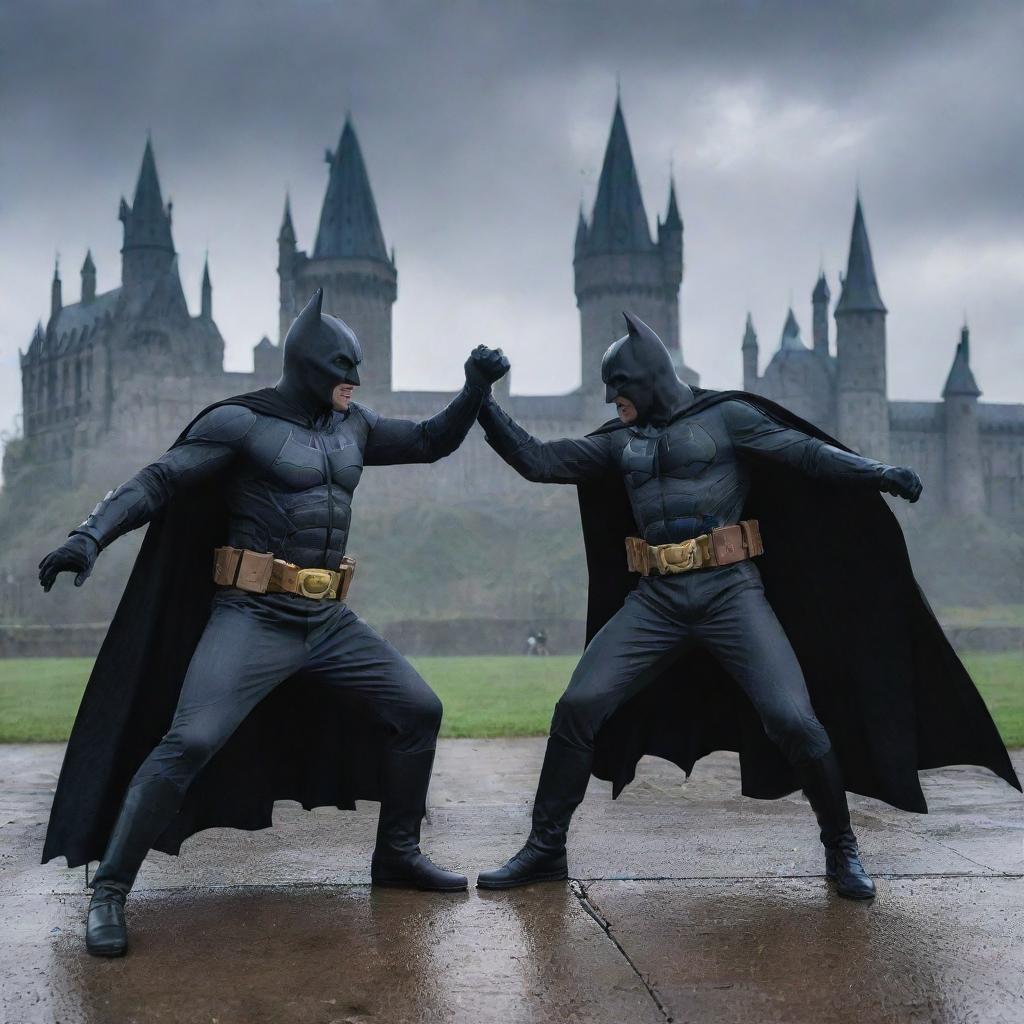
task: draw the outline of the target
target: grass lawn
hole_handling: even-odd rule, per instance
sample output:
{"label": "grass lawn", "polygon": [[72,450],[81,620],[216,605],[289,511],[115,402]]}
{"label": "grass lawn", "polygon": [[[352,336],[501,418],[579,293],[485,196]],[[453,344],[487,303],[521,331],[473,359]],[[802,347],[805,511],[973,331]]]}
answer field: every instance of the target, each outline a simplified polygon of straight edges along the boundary
{"label": "grass lawn", "polygon": [[[572,657],[494,657],[429,657],[412,659],[415,665],[443,700],[446,712],[441,735],[460,737],[546,735],[553,707],[568,680],[576,660]],[[91,665],[91,659],[64,658],[56,659],[0,659],[0,742],[62,741],[67,738]],[[966,662],[1008,746],[1024,746],[1024,653],[967,655]]]}

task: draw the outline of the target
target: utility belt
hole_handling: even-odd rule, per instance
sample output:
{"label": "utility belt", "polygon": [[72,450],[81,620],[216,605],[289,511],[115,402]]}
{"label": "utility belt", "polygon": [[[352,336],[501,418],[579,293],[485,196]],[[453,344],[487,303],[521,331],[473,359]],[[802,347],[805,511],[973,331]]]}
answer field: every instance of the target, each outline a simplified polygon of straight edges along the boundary
{"label": "utility belt", "polygon": [[646,576],[652,573],[665,574],[676,574],[703,568],[727,565],[761,555],[764,549],[757,520],[746,520],[736,524],[712,529],[709,533],[678,543],[652,546],[640,537],[626,537],[627,562],[629,570]]}
{"label": "utility belt", "polygon": [[294,564],[274,557],[272,553],[262,553],[230,547],[219,547],[214,550],[214,563],[213,580],[215,584],[258,594],[283,592],[295,594],[315,600],[345,600],[355,571],[356,560],[348,556],[343,556],[339,570],[301,568]]}

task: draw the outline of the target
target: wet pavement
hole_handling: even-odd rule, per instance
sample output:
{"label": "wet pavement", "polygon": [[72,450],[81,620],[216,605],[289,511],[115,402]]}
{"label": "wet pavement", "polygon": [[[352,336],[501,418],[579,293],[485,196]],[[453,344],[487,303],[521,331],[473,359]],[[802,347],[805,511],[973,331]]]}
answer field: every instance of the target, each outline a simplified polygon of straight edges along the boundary
{"label": "wet pavement", "polygon": [[[655,1022],[1024,1022],[1024,798],[982,769],[943,769],[922,775],[932,814],[911,816],[870,799],[852,798],[855,827],[880,895],[869,905],[840,901],[825,885],[812,815],[799,796],[764,803],[739,797],[736,757],[719,753],[701,762],[691,781],[665,762],[644,760],[637,782],[613,803],[607,786],[594,782],[577,818],[570,851],[571,885],[554,883],[509,893],[422,894],[369,889],[368,860],[375,822],[374,804],[352,813],[278,806],[275,829],[253,834],[213,829],[187,842],[180,858],[151,855],[129,904],[132,952],[122,961],[96,961],[85,954],[80,930],[87,902],[84,871],[37,863],[62,750],[60,745],[0,746],[0,905],[0,1021],[111,1024],[166,1022],[310,1024],[381,1022],[589,1022],[615,1024]],[[423,844],[437,862],[472,873],[513,853],[525,836],[543,740],[453,741],[440,749]],[[1024,772],[1024,752],[1013,761]]]}

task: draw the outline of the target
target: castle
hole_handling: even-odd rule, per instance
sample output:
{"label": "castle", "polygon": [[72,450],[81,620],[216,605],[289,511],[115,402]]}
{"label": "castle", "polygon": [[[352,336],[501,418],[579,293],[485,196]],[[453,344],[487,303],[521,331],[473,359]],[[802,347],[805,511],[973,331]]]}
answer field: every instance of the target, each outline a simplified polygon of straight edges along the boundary
{"label": "castle", "polygon": [[[4,457],[5,483],[12,490],[39,479],[66,488],[112,486],[164,449],[188,420],[208,402],[274,382],[279,374],[281,341],[293,317],[316,287],[324,287],[324,308],[344,317],[358,333],[365,353],[360,400],[387,415],[421,418],[438,410],[451,394],[392,390],[392,309],[399,288],[394,253],[387,250],[368,174],[352,122],[346,121],[338,146],[327,154],[330,174],[312,254],[299,249],[287,199],[277,241],[280,310],[277,344],[264,337],[254,348],[251,374],[223,370],[223,341],[214,319],[209,266],[204,268],[199,316],[189,313],[180,281],[171,230],[172,206],[163,202],[152,146],[147,140],[132,205],[121,199],[123,234],[121,286],[97,295],[95,266],[88,252],[82,265],[80,301],[65,305],[59,269],[54,272],[49,320],[38,325],[21,360],[24,435],[8,443]],[[812,290],[812,343],[806,345],[791,309],[778,346],[759,375],[759,342],[749,315],[741,346],[744,388],[779,401],[869,456],[915,467],[924,479],[929,508],[959,514],[985,513],[1003,521],[1024,512],[1024,404],[984,404],[970,366],[969,337],[964,326],[940,402],[890,401],[886,381],[886,312],[877,281],[862,205],[857,197],[846,272],[835,308],[836,337],[830,340],[830,291],[823,272]],[[499,398],[528,429],[543,437],[580,435],[607,418],[599,362],[607,345],[622,333],[621,310],[633,310],[656,330],[673,353],[680,376],[695,384],[699,376],[684,362],[679,329],[679,291],[683,277],[683,225],[673,184],[653,240],[621,108],[617,101],[591,216],[578,215],[573,261],[581,330],[582,386],[570,395],[509,396],[507,377],[497,388]],[[458,454],[435,467],[409,467],[364,477],[361,496],[433,496],[451,502],[461,493],[528,492],[474,434]]]}

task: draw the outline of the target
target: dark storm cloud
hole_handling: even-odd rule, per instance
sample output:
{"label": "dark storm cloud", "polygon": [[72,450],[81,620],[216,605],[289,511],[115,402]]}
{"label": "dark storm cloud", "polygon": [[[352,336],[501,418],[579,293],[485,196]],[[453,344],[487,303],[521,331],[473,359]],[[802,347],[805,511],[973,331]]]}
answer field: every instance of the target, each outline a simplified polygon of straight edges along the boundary
{"label": "dark storm cloud", "polygon": [[890,391],[896,397],[937,397],[965,306],[975,329],[974,362],[986,398],[1024,398],[1024,355],[1015,302],[1024,282],[1024,228],[1019,169],[1024,161],[1024,106],[1019,103],[1024,15],[1019,5],[918,3],[628,4],[168,3],[32,3],[7,5],[2,42],[2,124],[0,349],[5,361],[0,422],[10,422],[17,402],[16,351],[48,308],[53,253],[60,249],[67,300],[78,298],[77,269],[92,245],[102,290],[117,283],[120,238],[116,200],[131,191],[147,129],[152,132],[163,187],[175,200],[174,230],[187,294],[196,302],[203,250],[210,247],[216,317],[227,340],[229,366],[245,368],[252,343],[276,328],[275,244],[285,188],[290,187],[300,247],[311,248],[326,177],[322,149],[335,145],[347,108],[353,111],[389,243],[397,246],[396,380],[406,388],[453,385],[464,350],[483,339],[512,352],[516,390],[560,391],[577,383],[578,322],[572,292],[571,245],[577,205],[592,202],[618,78],[649,215],[664,212],[670,159],[678,181],[687,244],[682,316],[686,357],[713,386],[739,383],[739,336],[749,307],[770,353],[790,299],[807,330],[809,290],[822,261],[837,293],[857,180],[861,184],[883,295],[890,309]]}

